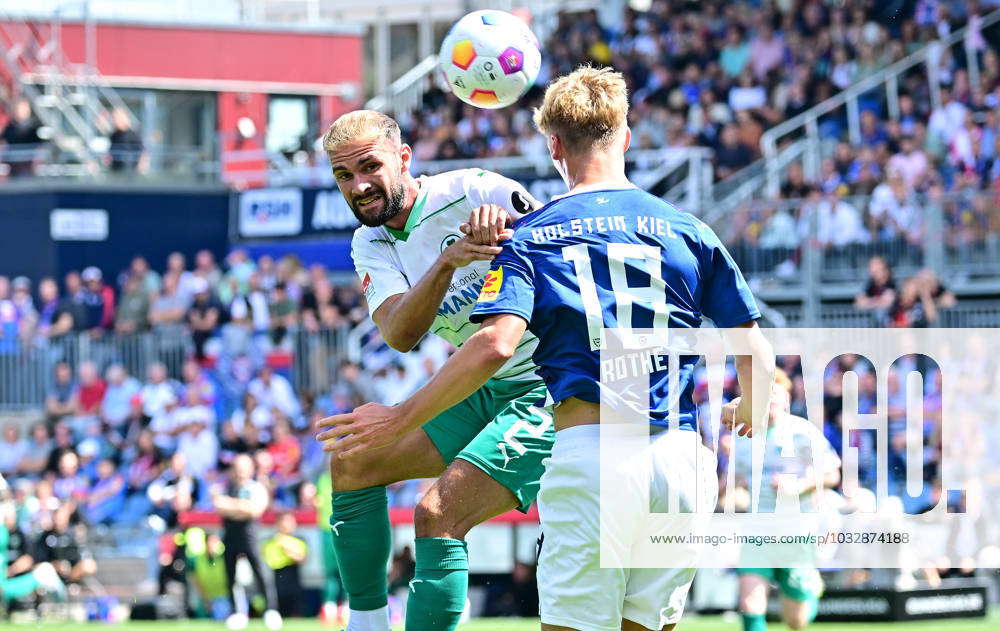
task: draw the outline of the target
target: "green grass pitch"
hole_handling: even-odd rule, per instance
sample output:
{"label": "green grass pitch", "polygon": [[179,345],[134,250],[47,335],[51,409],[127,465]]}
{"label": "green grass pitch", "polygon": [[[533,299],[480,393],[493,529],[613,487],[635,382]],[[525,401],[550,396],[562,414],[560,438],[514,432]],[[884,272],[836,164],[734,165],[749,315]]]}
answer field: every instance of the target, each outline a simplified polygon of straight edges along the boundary
{"label": "green grass pitch", "polygon": [[[898,623],[817,623],[808,627],[817,631],[981,631],[1000,628],[1000,610],[994,610],[991,616],[985,619],[961,619]],[[198,620],[189,621],[134,622],[110,626],[96,623],[88,625],[72,624],[49,624],[14,626],[0,623],[0,627],[14,630],[35,628],[45,631],[78,631],[89,628],[122,631],[163,631],[180,628],[186,631],[225,631],[224,624]],[[459,627],[459,631],[539,631],[539,622],[534,619],[507,619],[493,618],[476,620]],[[740,631],[740,622],[735,616],[725,619],[719,616],[685,617],[677,627],[677,631]],[[315,620],[288,620],[283,628],[287,631],[340,631],[331,627],[323,627]],[[255,619],[246,631],[265,631],[263,624]],[[777,630],[786,630],[785,625],[772,623],[769,628]],[[395,629],[402,631],[401,625]]]}

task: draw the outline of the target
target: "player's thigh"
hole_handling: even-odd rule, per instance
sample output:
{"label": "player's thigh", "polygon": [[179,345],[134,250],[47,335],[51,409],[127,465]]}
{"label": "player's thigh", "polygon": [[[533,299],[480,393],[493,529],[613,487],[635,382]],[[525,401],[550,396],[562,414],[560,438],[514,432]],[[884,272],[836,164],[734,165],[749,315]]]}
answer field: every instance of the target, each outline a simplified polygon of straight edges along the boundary
{"label": "player's thigh", "polygon": [[766,613],[767,599],[769,584],[769,580],[766,574],[770,570],[765,568],[760,570],[752,569],[739,571],[739,610],[743,613],[759,615]]}
{"label": "player's thigh", "polygon": [[478,466],[464,460],[460,457],[453,461],[422,498],[415,511],[415,529],[417,537],[442,537],[462,539],[472,527],[490,518],[516,508],[519,502],[511,491],[492,478]]}
{"label": "player's thigh", "polygon": [[555,435],[550,412],[538,405],[545,400],[546,392],[541,382],[503,382],[493,381],[487,386],[492,402],[492,420],[457,454],[456,461],[463,460],[474,465],[510,492],[517,500],[515,507],[526,512],[537,496],[541,477],[545,469],[543,462],[551,455]]}
{"label": "player's thigh", "polygon": [[546,463],[538,498],[538,505],[543,535],[537,571],[541,622],[549,628],[567,628],[582,631],[617,631],[621,628],[622,608],[629,571],[622,568],[601,568],[601,548],[599,446],[600,427],[595,425],[570,428],[558,433],[551,457]]}
{"label": "player's thigh", "polygon": [[329,461],[334,492],[350,491],[385,485],[404,480],[435,477],[445,469],[445,463],[427,433],[422,428],[406,434],[397,442],[387,447],[371,450],[365,450],[347,458],[334,457]]}

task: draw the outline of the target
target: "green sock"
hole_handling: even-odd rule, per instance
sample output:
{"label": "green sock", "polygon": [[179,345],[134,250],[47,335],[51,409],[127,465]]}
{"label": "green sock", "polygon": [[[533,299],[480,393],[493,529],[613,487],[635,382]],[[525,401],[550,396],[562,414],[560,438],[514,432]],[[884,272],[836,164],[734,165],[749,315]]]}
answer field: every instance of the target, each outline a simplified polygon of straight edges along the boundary
{"label": "green sock", "polygon": [[410,583],[410,590],[406,610],[406,631],[450,631],[456,628],[465,606],[468,583],[468,555],[466,541],[447,538],[416,538],[415,543],[415,556],[416,566],[414,579]]}
{"label": "green sock", "polygon": [[744,631],[766,631],[767,627],[766,619],[764,615],[754,614],[746,614],[742,614],[743,628]]}
{"label": "green sock", "polygon": [[356,611],[370,611],[387,606],[387,568],[391,550],[391,533],[385,487],[372,487],[367,489],[332,493],[331,529],[334,535],[334,546],[343,587],[347,594],[350,608]]}

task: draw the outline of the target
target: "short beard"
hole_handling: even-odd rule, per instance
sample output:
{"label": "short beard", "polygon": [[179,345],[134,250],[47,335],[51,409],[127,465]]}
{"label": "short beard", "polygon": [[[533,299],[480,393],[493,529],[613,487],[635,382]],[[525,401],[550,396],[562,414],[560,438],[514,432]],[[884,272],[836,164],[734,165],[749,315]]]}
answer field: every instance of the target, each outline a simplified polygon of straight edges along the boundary
{"label": "short beard", "polygon": [[353,213],[359,222],[368,227],[377,227],[383,225],[397,216],[402,212],[405,200],[405,191],[402,182],[397,182],[391,188],[389,193],[381,189],[378,191],[382,194],[384,201],[383,208],[376,217],[365,216],[355,207],[354,203],[350,204]]}

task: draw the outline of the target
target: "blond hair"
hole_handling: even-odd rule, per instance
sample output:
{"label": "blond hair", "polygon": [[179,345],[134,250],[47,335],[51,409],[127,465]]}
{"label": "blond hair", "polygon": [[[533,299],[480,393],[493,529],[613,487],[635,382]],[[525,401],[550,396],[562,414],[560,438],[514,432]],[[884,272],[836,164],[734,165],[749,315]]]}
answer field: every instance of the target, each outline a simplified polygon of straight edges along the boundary
{"label": "blond hair", "polygon": [[543,134],[558,136],[567,151],[574,153],[595,148],[605,148],[627,124],[628,96],[626,84],[622,74],[607,68],[598,68],[583,66],[551,83],[545,93],[542,105],[534,111],[534,123]]}
{"label": "blond hair", "polygon": [[401,134],[399,126],[393,118],[375,110],[357,110],[342,115],[333,122],[323,136],[323,148],[328,153],[335,151],[341,144],[359,139],[377,138],[382,137],[387,138],[395,144],[401,144]]}

